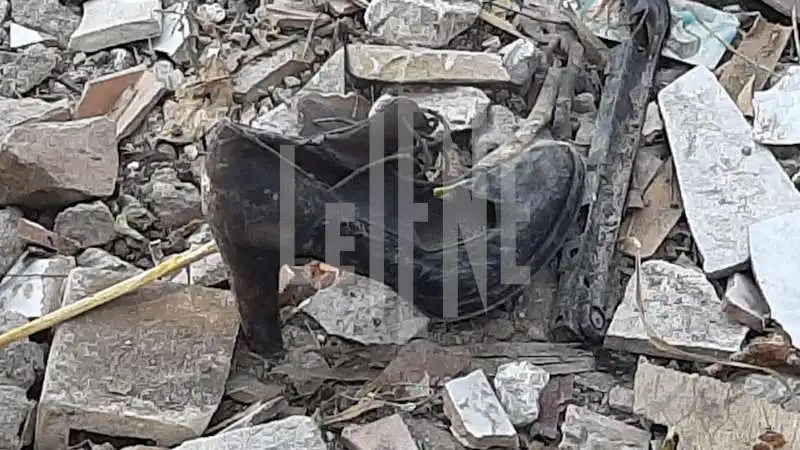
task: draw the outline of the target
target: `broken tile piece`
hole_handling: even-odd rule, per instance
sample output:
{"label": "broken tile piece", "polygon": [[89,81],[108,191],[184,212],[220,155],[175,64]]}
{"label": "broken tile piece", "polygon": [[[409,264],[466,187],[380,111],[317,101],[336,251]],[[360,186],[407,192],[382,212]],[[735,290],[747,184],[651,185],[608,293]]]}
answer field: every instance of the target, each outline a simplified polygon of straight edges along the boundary
{"label": "broken tile piece", "polygon": [[329,57],[328,59],[303,87],[298,91],[297,96],[310,92],[316,92],[328,94],[345,94],[347,90],[345,82],[345,70],[344,49],[340,48]]}
{"label": "broken tile piece", "polygon": [[539,414],[539,408],[540,394],[547,385],[550,379],[549,373],[543,369],[527,361],[516,361],[501,365],[498,369],[493,381],[497,395],[509,418],[515,426],[523,426],[528,425],[537,419]]}
{"label": "broken tile piece", "polygon": [[771,312],[771,318],[781,324],[786,332],[796,341],[800,340],[800,310],[797,305],[800,300],[800,286],[797,282],[797,274],[800,269],[800,261],[796,256],[800,248],[800,235],[797,231],[800,223],[800,209],[793,212],[755,223],[750,226],[749,241],[752,268],[754,276]]}
{"label": "broken tile piece", "polygon": [[568,450],[600,449],[607,450],[615,449],[636,450],[649,449],[650,433],[640,429],[594,412],[587,408],[570,404],[566,410],[565,420],[562,426],[563,437],[557,449]]}
{"label": "broken tile piece", "polygon": [[697,66],[657,93],[658,101],[673,156],[686,216],[704,263],[703,268],[707,275],[713,278],[723,277],[744,266],[749,258],[747,243],[748,226],[755,222],[800,208],[800,195],[780,165],[766,148],[753,142],[752,131],[739,109],[710,70]]}
{"label": "broken tile piece", "polygon": [[[71,428],[112,436],[123,436],[154,440],[158,445],[170,446],[201,435],[207,427],[222,398],[225,382],[229,372],[238,328],[238,315],[234,300],[229,291],[157,282],[127,295],[125,299],[94,310],[59,326],[55,332],[49,356],[36,424],[36,448],[47,449],[66,448]],[[64,305],[70,304],[127,278],[130,274],[85,268],[71,270],[64,294]]]}
{"label": "broken tile piece", "polygon": [[153,45],[153,50],[157,52],[165,55],[175,62],[183,62],[190,59],[192,49],[190,39],[191,41],[194,31],[194,22],[190,20],[186,13],[190,1],[179,1],[165,9],[166,13],[163,14],[162,25],[162,33]]}
{"label": "broken tile piece", "polygon": [[65,280],[70,271],[76,264],[74,257],[57,255],[50,258],[40,258],[24,255],[9,269],[9,271],[0,283],[0,308],[19,313],[30,319],[35,319],[58,309],[61,305],[61,296]]}
{"label": "broken tile piece", "polygon": [[116,122],[116,139],[122,139],[131,135],[142,123],[146,116],[167,92],[166,84],[158,78],[152,69],[142,73],[135,84],[123,93],[118,99],[109,117]]}
{"label": "broken tile piece", "polygon": [[753,449],[758,437],[768,429],[781,433],[788,442],[795,443],[800,439],[800,414],[788,412],[764,399],[752,397],[733,384],[708,377],[685,373],[648,363],[644,358],[640,358],[635,377],[635,395],[634,412],[660,424],[673,428],[680,438],[680,448],[701,449]]}
{"label": "broken tile piece", "polygon": [[407,83],[422,82],[432,84],[490,84],[511,82],[511,77],[503,64],[501,55],[478,52],[451,50],[439,50],[420,48],[406,48],[398,46],[385,46],[370,44],[355,44],[347,47],[351,73],[361,79],[391,83]]}
{"label": "broken tile piece", "polygon": [[250,124],[254,128],[296,136],[300,136],[301,128],[296,112],[292,111],[286,103],[284,103],[254,118]]}
{"label": "broken tile piece", "polygon": [[213,436],[190,440],[173,449],[176,450],[249,450],[264,449],[297,450],[327,450],[327,446],[323,440],[321,432],[312,418],[303,416],[290,416],[290,417],[253,427],[238,429]]}
{"label": "broken tile piece", "polygon": [[754,92],[752,102],[754,110],[753,133],[753,139],[757,142],[769,145],[792,145],[800,143],[800,132],[795,125],[800,118],[800,66],[791,66],[780,80],[767,90]]}
{"label": "broken tile piece", "polygon": [[98,77],[88,81],[85,86],[81,97],[75,109],[74,118],[78,119],[108,114],[113,108],[117,101],[125,90],[137,83],[147,68],[144,64],[125,70]]}
{"label": "broken tile piece", "polygon": [[516,431],[495,394],[486,376],[482,370],[476,370],[465,376],[448,381],[444,387],[444,412],[451,423],[451,431],[465,446],[476,449],[487,449],[491,447],[517,447],[518,439]]}
{"label": "broken tile piece", "polygon": [[[433,110],[442,116],[446,121],[451,131],[462,131],[480,128],[486,121],[488,110],[491,100],[483,91],[474,87],[462,86],[448,88],[436,89],[430,92],[421,93],[405,92],[401,96],[413,101],[421,108]],[[383,95],[376,100],[371,109],[370,115],[382,109],[397,97],[390,95]]]}
{"label": "broken tile piece", "polygon": [[300,309],[312,317],[329,333],[367,345],[372,344],[404,344],[427,329],[429,319],[416,310],[414,306],[385,285],[369,278],[351,273],[342,273],[339,282],[314,294]]}
{"label": "broken tile piece", "polygon": [[16,49],[43,42],[55,39],[53,38],[34,30],[22,26],[12,22],[9,25],[9,48]]}
{"label": "broken tile piece", "polygon": [[350,425],[343,429],[341,436],[343,440],[354,450],[417,450],[417,446],[407,426],[401,416],[397,414],[389,416],[364,425]]}
{"label": "broken tile piece", "polygon": [[770,308],[758,287],[749,275],[742,273],[735,273],[728,279],[725,293],[723,297],[723,310],[728,316],[741,323],[758,332],[763,331],[770,316]]}
{"label": "broken tile piece", "polygon": [[128,43],[153,38],[160,36],[162,31],[161,0],[89,0],[83,3],[83,15],[80,24],[70,37],[68,47],[72,49],[90,53]]}
{"label": "broken tile piece", "polygon": [[[713,286],[699,270],[680,266],[659,260],[651,260],[643,263],[641,267],[646,320],[658,336],[668,343],[684,350],[720,357],[724,357],[739,350],[747,331],[746,327],[734,323],[722,312],[721,303]],[[635,277],[630,277],[623,300],[614,315],[605,339],[605,347],[636,353],[664,356],[650,342],[640,318],[635,298]]]}
{"label": "broken tile piece", "polygon": [[391,45],[414,46],[437,48],[446,46],[454,37],[471,27],[481,11],[481,4],[465,0],[442,2],[434,0],[375,0],[370,2],[364,13],[364,21],[368,31],[376,36],[383,43]]}

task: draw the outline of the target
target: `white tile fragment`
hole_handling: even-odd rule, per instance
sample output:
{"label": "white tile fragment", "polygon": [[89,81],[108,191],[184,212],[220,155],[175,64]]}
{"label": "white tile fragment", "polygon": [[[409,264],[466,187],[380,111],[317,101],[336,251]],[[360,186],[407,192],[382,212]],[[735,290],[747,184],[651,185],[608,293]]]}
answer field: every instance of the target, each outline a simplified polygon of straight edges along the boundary
{"label": "white tile fragment", "polygon": [[746,274],[737,272],[728,279],[725,293],[723,299],[723,310],[732,318],[740,323],[746,325],[755,331],[761,332],[766,325],[766,321],[770,318],[770,308],[758,287],[750,276]]}
{"label": "white tile fragment", "polygon": [[541,392],[547,385],[550,379],[548,372],[528,361],[515,361],[499,366],[493,381],[497,395],[509,418],[515,426],[522,426],[529,425],[537,419],[539,414],[539,399]]}
{"label": "white tile fragment", "polygon": [[800,144],[800,129],[797,125],[800,120],[800,66],[793,66],[788,68],[787,73],[773,86],[767,90],[754,92],[752,102],[754,111],[753,130],[753,139],[757,142],[769,145],[791,145]]}

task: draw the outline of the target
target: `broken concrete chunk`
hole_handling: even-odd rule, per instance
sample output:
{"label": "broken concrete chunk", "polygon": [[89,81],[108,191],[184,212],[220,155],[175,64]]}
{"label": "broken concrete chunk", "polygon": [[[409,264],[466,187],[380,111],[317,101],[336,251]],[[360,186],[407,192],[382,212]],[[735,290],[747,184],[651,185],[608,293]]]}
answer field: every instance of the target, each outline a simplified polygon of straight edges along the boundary
{"label": "broken concrete chunk", "polygon": [[[488,111],[491,100],[483,91],[474,87],[459,86],[450,88],[436,89],[430,92],[420,93],[403,93],[402,96],[415,102],[420,108],[433,110],[442,116],[446,121],[450,131],[462,131],[481,128],[486,121]],[[370,112],[370,116],[381,110],[396,97],[391,95],[383,95],[375,101]]]}
{"label": "broken concrete chunk", "polygon": [[728,316],[758,332],[763,331],[770,316],[770,308],[758,287],[749,275],[741,273],[735,273],[728,279],[725,294],[723,298],[723,309],[728,315]]}
{"label": "broken concrete chunk", "polygon": [[[747,331],[746,327],[733,323],[722,311],[720,301],[713,286],[699,270],[683,267],[660,260],[650,260],[641,265],[642,274],[644,311],[645,318],[656,334],[668,343],[684,350],[722,357],[739,350]],[[652,346],[641,321],[635,298],[635,277],[631,277],[622,302],[615,313],[605,339],[605,347],[630,352],[662,356],[659,350]]]}
{"label": "broken concrete chunk", "polygon": [[75,257],[57,255],[50,258],[38,258],[26,255],[19,258],[0,283],[0,308],[19,313],[32,320],[54,311],[60,307],[64,283],[68,274],[76,266]]}
{"label": "broken concrete chunk", "polygon": [[190,183],[180,181],[175,170],[171,168],[159,168],[152,174],[149,182],[142,187],[143,201],[158,219],[156,226],[161,229],[173,229],[184,225],[195,219],[200,219],[202,215],[200,194],[197,188]]}
{"label": "broken concrete chunk", "polygon": [[308,67],[310,57],[303,57],[304,45],[292,45],[278,50],[270,55],[256,60],[240,69],[233,77],[233,85],[234,93],[246,101],[256,101],[260,97],[268,95],[267,88],[280,84],[285,77],[296,74]]}
{"label": "broken concrete chunk", "polygon": [[47,47],[42,44],[34,44],[24,49],[22,53],[14,54],[14,59],[0,66],[0,72],[3,76],[0,80],[0,96],[17,98],[21,95],[27,93],[48,79],[61,61],[61,55],[56,47]]}
{"label": "broken concrete chunk", "polygon": [[780,80],[767,90],[754,92],[752,102],[754,110],[753,133],[753,139],[757,142],[769,145],[794,145],[800,143],[800,131],[794,126],[800,118],[800,66],[791,66]]}
{"label": "broken concrete chunk", "polygon": [[800,301],[800,287],[797,283],[796,275],[800,269],[800,262],[795,253],[800,250],[800,236],[797,232],[800,219],[800,209],[793,212],[755,223],[750,226],[749,241],[752,269],[756,280],[771,312],[771,318],[778,322],[794,340],[800,339],[800,311],[797,306]]}
{"label": "broken concrete chunk", "polygon": [[65,209],[56,216],[53,229],[56,233],[81,243],[83,247],[101,246],[113,240],[116,236],[114,225],[114,217],[106,204],[100,201],[95,201],[88,203],[82,203]]}
{"label": "broken concrete chunk", "polygon": [[[231,363],[238,326],[238,315],[233,297],[228,291],[158,282],[127,295],[125,300],[99,308],[61,325],[56,329],[50,352],[36,425],[36,445],[40,449],[66,448],[71,428],[112,436],[125,436],[153,440],[159,445],[170,446],[201,435],[208,425],[221,400]],[[76,268],[71,271],[64,294],[64,304],[68,305],[127,278],[129,274],[86,268]]]}
{"label": "broken concrete chunk", "polygon": [[0,98],[0,136],[4,136],[12,127],[24,122],[35,122],[41,120],[53,120],[64,116],[68,116],[69,112],[63,103],[50,103],[39,99],[27,98],[14,99],[10,98]]}
{"label": "broken concrete chunk", "polygon": [[23,216],[23,212],[19,209],[15,207],[8,207],[0,209],[0,276],[5,275],[15,262],[23,252],[26,244],[17,231],[19,221]]}
{"label": "broken concrete chunk", "polygon": [[397,414],[392,415],[364,425],[350,425],[343,429],[341,436],[344,441],[354,450],[417,450],[417,446],[407,426],[401,416]]}
{"label": "broken concrete chunk", "polygon": [[364,344],[403,344],[427,329],[429,319],[417,311],[414,306],[382,283],[353,273],[343,273],[338,283],[313,295],[302,307],[302,311],[311,316],[329,333]]}
{"label": "broken concrete chunk", "polygon": [[539,395],[549,382],[550,376],[548,372],[527,361],[518,361],[501,365],[497,370],[494,380],[494,385],[499,399],[514,426],[523,426],[528,425],[537,419],[539,414]]}
{"label": "broken concrete chunk", "polygon": [[[42,348],[37,344],[26,339],[22,339],[0,349],[0,386],[13,386],[26,391],[32,387],[36,381],[36,372],[44,370],[44,358]],[[20,326],[28,323],[27,317],[14,311],[0,310],[0,333],[4,333]]]}
{"label": "broken concrete chunk", "polygon": [[175,448],[175,450],[244,450],[267,449],[294,450],[327,450],[327,446],[323,440],[321,432],[312,418],[303,416],[291,416],[284,419],[253,427],[235,430],[211,437],[190,440]]}
{"label": "broken concrete chunk", "polygon": [[340,48],[330,56],[327,60],[303,87],[297,94],[299,96],[305,93],[314,92],[336,94],[345,94],[347,90],[345,83],[345,70],[344,49]]}
{"label": "broken concrete chunk", "polygon": [[104,250],[97,248],[88,248],[79,255],[76,260],[78,266],[83,267],[88,267],[112,271],[125,272],[141,272],[141,269]]}
{"label": "broken concrete chunk", "polygon": [[21,450],[25,444],[23,437],[19,433],[25,426],[30,417],[36,403],[28,399],[26,395],[26,390],[15,386],[4,385],[0,385],[0,448],[7,450]]}
{"label": "broken concrete chunk", "polygon": [[81,98],[76,107],[74,114],[75,119],[91,117],[108,114],[112,109],[125,90],[136,84],[146,70],[146,65],[139,65],[129,69],[94,78],[86,83]]}
{"label": "broken concrete chunk", "polygon": [[166,93],[167,89],[165,83],[158,79],[153,69],[144,72],[133,86],[120,96],[109,116],[116,122],[116,133],[117,139],[122,139],[131,135],[142,123],[147,115]]}
{"label": "broken concrete chunk", "polygon": [[163,15],[162,22],[162,33],[158,39],[153,43],[153,50],[164,54],[176,62],[183,62],[189,60],[193,50],[190,41],[195,32],[193,23],[186,14],[189,5],[189,1],[179,1],[168,7]]}
{"label": "broken concrete chunk", "polygon": [[484,84],[507,83],[511,81],[511,77],[504,66],[500,55],[487,53],[452,50],[440,50],[366,44],[355,44],[347,47],[351,73],[358,78],[389,83],[406,83],[423,82],[431,84]]}
{"label": "broken concrete chunk", "polygon": [[111,195],[115,186],[119,160],[112,122],[104,116],[67,122],[29,123],[15,127],[7,134],[0,145],[0,204],[17,204],[30,207],[61,206],[93,198]]}
{"label": "broken concrete chunk", "polygon": [[486,376],[482,370],[477,370],[467,375],[447,382],[444,387],[444,412],[451,423],[451,432],[467,447],[478,449],[487,449],[491,447],[517,447],[518,443],[517,433],[494,392]]}
{"label": "broken concrete chunk", "polygon": [[531,82],[537,69],[547,64],[545,60],[545,53],[541,50],[529,39],[518,39],[500,49],[499,53],[502,57],[503,64],[510,75],[512,83],[523,86]]}
{"label": "broken concrete chunk", "polygon": [[573,405],[568,405],[566,412],[565,420],[562,426],[563,437],[557,449],[566,450],[607,449],[643,450],[649,448],[650,433],[597,413],[587,408]]}
{"label": "broken concrete chunk", "polygon": [[88,0],[83,5],[83,17],[78,28],[70,36],[68,48],[90,53],[132,42],[158,37],[161,35],[162,18],[160,10],[162,6],[161,0]]}
{"label": "broken concrete chunk", "polygon": [[57,37],[62,44],[66,44],[69,38],[80,22],[80,16],[70,8],[65,6],[58,0],[11,0],[11,17],[14,22],[25,27],[46,33]]}
{"label": "broken concrete chunk", "polygon": [[519,128],[520,118],[505,106],[499,105],[490,106],[487,114],[487,118],[483,126],[473,132],[472,137],[473,138],[472,147],[473,155],[476,160],[498,147],[516,133]]}
{"label": "broken concrete chunk", "polygon": [[712,378],[685,373],[651,364],[640,358],[635,377],[635,397],[634,412],[660,424],[673,428],[680,438],[680,448],[703,449],[719,448],[732,449],[752,449],[760,436],[768,429],[782,434],[788,442],[796,442],[800,435],[800,414],[788,412],[766,400],[752,397],[735,385]]}
{"label": "broken concrete chunk", "polygon": [[614,386],[609,391],[607,397],[607,403],[610,408],[627,413],[633,413],[634,397],[634,391],[629,388],[621,386]]}
{"label": "broken concrete chunk", "polygon": [[711,71],[703,67],[695,67],[658,93],[658,100],[674,160],[686,215],[695,241],[704,260],[704,270],[711,277],[723,277],[744,266],[749,258],[747,243],[748,226],[755,222],[800,208],[800,194],[769,150],[753,142],[751,129],[741,112]]}
{"label": "broken concrete chunk", "polygon": [[392,45],[429,47],[436,48],[445,46],[456,36],[471,27],[481,11],[481,3],[467,0],[459,0],[444,2],[433,0],[375,0],[370,2],[364,14],[364,20],[368,31],[386,44]]}

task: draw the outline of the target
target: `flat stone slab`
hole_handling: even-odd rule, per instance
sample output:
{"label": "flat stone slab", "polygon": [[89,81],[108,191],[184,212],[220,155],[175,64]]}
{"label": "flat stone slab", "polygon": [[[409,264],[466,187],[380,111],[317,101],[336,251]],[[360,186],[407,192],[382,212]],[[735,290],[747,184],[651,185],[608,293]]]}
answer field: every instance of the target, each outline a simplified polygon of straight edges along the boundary
{"label": "flat stone slab", "polygon": [[419,450],[408,427],[401,416],[397,414],[389,416],[364,425],[349,425],[342,432],[342,439],[346,441],[354,450]]}
{"label": "flat stone slab", "polygon": [[197,439],[185,442],[173,450],[305,450],[327,450],[327,446],[322,438],[321,432],[312,418],[304,416],[291,416],[284,419],[257,426],[230,431],[212,437]]}
{"label": "flat stone slab", "polygon": [[594,412],[587,408],[574,405],[569,405],[566,410],[565,420],[562,426],[562,439],[558,446],[559,450],[612,449],[641,450],[649,448],[650,433],[646,431]]}
{"label": "flat stone slab", "polygon": [[[721,302],[713,286],[699,269],[687,268],[659,260],[653,260],[642,263],[642,279],[646,320],[658,336],[670,344],[685,350],[720,357],[724,357],[739,350],[747,332],[747,327],[735,323],[724,314]],[[604,347],[636,353],[665,356],[651,345],[641,320],[635,298],[635,278],[631,277],[621,303],[615,313],[605,339]]]}
{"label": "flat stone slab", "polygon": [[[475,87],[463,86],[443,88],[424,93],[410,92],[403,93],[402,97],[412,100],[421,108],[430,109],[442,115],[451,131],[463,131],[480,128],[486,121],[491,100],[483,91]],[[382,109],[396,97],[391,95],[383,95],[374,102],[370,115]]]}
{"label": "flat stone slab", "polygon": [[158,10],[162,8],[162,0],[90,0],[83,3],[83,17],[78,27],[72,34],[69,40],[68,48],[89,53],[132,42],[159,37],[162,33],[162,13]]}
{"label": "flat stone slab", "polygon": [[496,446],[501,447],[516,447],[518,439],[516,430],[504,410],[485,374],[482,370],[476,370],[465,376],[448,381],[444,387],[444,413],[451,421],[451,432],[461,443],[470,448],[485,449]]}
{"label": "flat stone slab", "polygon": [[800,250],[800,209],[790,213],[752,224],[750,228],[749,241],[752,267],[755,279],[769,306],[772,318],[781,324],[794,340],[800,339],[800,284],[798,284],[798,273],[800,273],[800,260],[797,255]]}
{"label": "flat stone slab", "polygon": [[[159,282],[140,289],[114,302],[60,325],[54,333],[36,423],[36,450],[58,450],[67,448],[70,428],[112,436],[124,436],[152,440],[162,446],[171,446],[201,435],[207,427],[221,400],[231,364],[238,327],[238,315],[233,296],[229,291]],[[64,305],[69,304],[127,278],[130,274],[87,268],[76,268],[70,273],[64,295]]]}
{"label": "flat stone slab", "polygon": [[753,142],[751,128],[737,106],[711,71],[703,67],[695,67],[659,92],[658,100],[675,165],[685,211],[695,241],[704,260],[703,269],[712,278],[723,277],[746,266],[749,256],[747,240],[748,226],[753,223],[800,208],[800,194],[769,150]]}
{"label": "flat stone slab", "polygon": [[515,361],[499,366],[493,381],[497,395],[509,418],[515,426],[523,426],[531,424],[538,418],[539,412],[540,395],[550,380],[549,372],[527,361]]}
{"label": "flat stone slab", "polygon": [[753,139],[760,143],[770,145],[794,145],[800,143],[800,129],[795,126],[800,117],[800,67],[790,66],[783,77],[769,89],[754,92],[752,102],[754,115],[753,128]]}
{"label": "flat stone slab", "polygon": [[434,0],[376,0],[370,2],[364,13],[364,20],[369,32],[377,36],[383,43],[403,46],[444,47],[456,36],[471,27],[481,11],[480,3],[464,0],[442,2]]}
{"label": "flat stone slab", "polygon": [[430,84],[494,84],[511,82],[511,77],[503,64],[502,56],[488,53],[452,50],[440,50],[420,48],[407,48],[399,46],[386,46],[370,44],[354,44],[347,47],[351,73],[361,79],[391,83],[409,83],[422,82]]}
{"label": "flat stone slab", "polygon": [[9,270],[8,274],[0,282],[0,308],[17,312],[30,319],[36,318],[60,308],[64,283],[68,274],[76,266],[75,257],[57,255],[51,258],[38,258],[25,255],[19,259]]}

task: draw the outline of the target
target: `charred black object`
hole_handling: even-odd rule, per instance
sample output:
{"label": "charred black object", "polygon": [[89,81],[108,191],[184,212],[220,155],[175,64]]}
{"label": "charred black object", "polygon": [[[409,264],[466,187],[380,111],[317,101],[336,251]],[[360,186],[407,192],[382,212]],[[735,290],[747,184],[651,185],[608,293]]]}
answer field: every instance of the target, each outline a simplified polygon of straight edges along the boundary
{"label": "charred black object", "polygon": [[626,8],[631,20],[632,38],[613,49],[597,117],[595,137],[590,148],[587,168],[598,182],[586,187],[595,191],[595,198],[575,257],[570,260],[566,278],[561,280],[557,296],[558,300],[550,314],[553,319],[551,330],[554,337],[567,340],[579,339],[591,343],[601,343],[622,292],[618,247],[619,231],[630,180],[634,156],[638,145],[646,107],[663,43],[669,29],[670,18],[667,0],[626,0]]}
{"label": "charred black object", "polygon": [[[455,198],[469,197],[484,207],[485,228],[464,229],[443,211],[462,211],[462,204],[454,205],[433,195],[433,186],[424,175],[442,151],[444,143],[432,133],[437,124],[410,100],[398,99],[368,119],[308,138],[290,137],[225,121],[218,123],[206,137],[207,153],[205,167],[210,183],[207,201],[209,221],[223,257],[229,267],[233,290],[239,306],[243,331],[252,350],[266,355],[282,348],[278,306],[278,269],[283,255],[292,247],[290,258],[326,260],[326,239],[333,225],[336,235],[353,237],[355,251],[338,251],[339,261],[328,262],[354,268],[357,273],[379,279],[404,296],[407,273],[413,286],[413,301],[420,310],[432,317],[457,320],[479,315],[514,298],[524,285],[510,283],[501,276],[501,263],[507,264],[506,254],[518,266],[528,266],[532,274],[547,263],[559,249],[578,211],[583,193],[584,173],[582,158],[567,144],[553,141],[537,144],[497,165],[470,174],[469,182],[456,189]],[[526,216],[513,222],[515,241],[507,240],[510,233],[501,233],[499,218],[510,209],[524,212]],[[354,215],[333,220],[326,216],[326,205],[354,204]],[[427,219],[414,224],[403,204],[411,199],[427,208]],[[485,246],[485,261],[472,260],[467,245]],[[444,283],[457,281],[458,294],[450,297],[443,295]],[[382,170],[382,176],[372,180],[366,168]],[[444,260],[448,250],[455,256],[453,267]],[[293,214],[292,226],[281,221]],[[370,145],[370,136],[379,136],[375,145]],[[485,267],[485,272],[473,270],[475,266]],[[406,161],[410,170],[403,170]]]}

